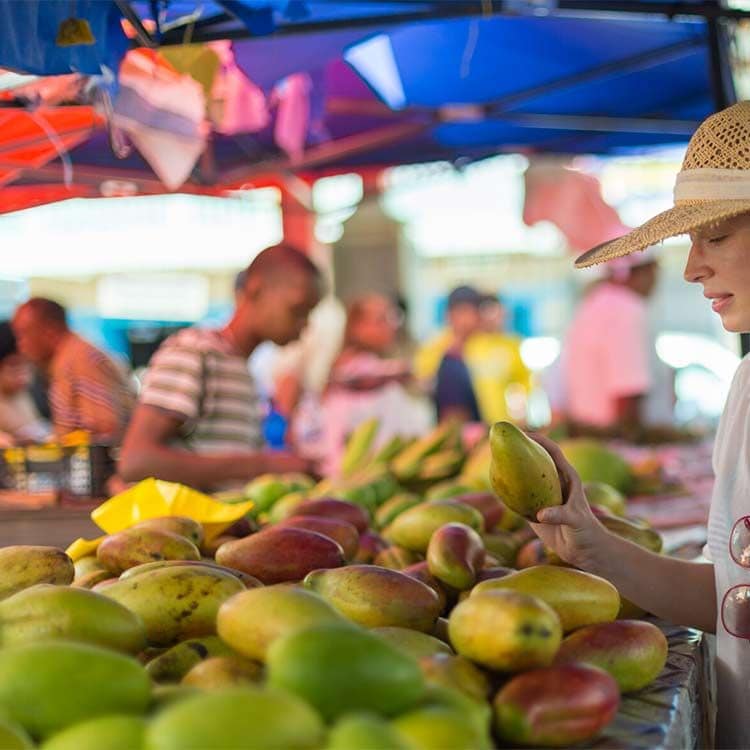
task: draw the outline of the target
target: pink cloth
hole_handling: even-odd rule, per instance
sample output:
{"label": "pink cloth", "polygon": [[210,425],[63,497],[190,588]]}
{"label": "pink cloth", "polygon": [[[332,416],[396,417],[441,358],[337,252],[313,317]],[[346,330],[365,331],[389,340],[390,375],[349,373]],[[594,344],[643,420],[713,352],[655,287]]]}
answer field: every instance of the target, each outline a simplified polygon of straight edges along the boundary
{"label": "pink cloth", "polygon": [[649,365],[649,341],[646,303],[644,299],[626,287],[603,281],[587,295],[579,306],[568,333],[564,349],[564,375],[566,387],[568,416],[577,422],[604,427],[611,425],[616,421],[616,402],[618,398],[648,393],[651,385]]}
{"label": "pink cloth", "polygon": [[531,165],[525,173],[526,192],[523,214],[523,221],[530,226],[542,221],[548,221],[556,225],[565,236],[572,251],[580,252],[627,233],[630,229],[621,222],[616,210],[605,202],[601,194],[601,187],[597,178],[579,171],[556,165]]}

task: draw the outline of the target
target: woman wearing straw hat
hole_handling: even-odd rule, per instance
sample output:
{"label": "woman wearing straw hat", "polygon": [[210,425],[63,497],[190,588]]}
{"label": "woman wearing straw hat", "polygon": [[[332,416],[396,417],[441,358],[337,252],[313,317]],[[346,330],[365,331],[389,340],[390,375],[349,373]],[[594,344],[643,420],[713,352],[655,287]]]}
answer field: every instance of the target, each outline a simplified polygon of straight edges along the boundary
{"label": "woman wearing straw hat", "polygon": [[[714,451],[715,484],[710,513],[707,552],[710,562],[690,562],[653,554],[606,531],[593,515],[585,499],[580,479],[554,443],[538,438],[554,458],[562,478],[567,503],[540,511],[534,530],[565,561],[611,580],[623,595],[650,612],[672,622],[696,627],[717,634],[718,721],[716,746],[724,748],[750,748],[750,713],[747,709],[750,692],[750,358],[745,358],[736,373],[718,431]],[[586,267],[642,250],[671,236],[690,234],[691,248],[683,275],[688,282],[701,284],[704,295],[729,332],[750,332],[750,102],[741,102],[708,118],[691,138],[674,190],[675,206],[625,236],[594,248],[576,260],[577,267]]]}

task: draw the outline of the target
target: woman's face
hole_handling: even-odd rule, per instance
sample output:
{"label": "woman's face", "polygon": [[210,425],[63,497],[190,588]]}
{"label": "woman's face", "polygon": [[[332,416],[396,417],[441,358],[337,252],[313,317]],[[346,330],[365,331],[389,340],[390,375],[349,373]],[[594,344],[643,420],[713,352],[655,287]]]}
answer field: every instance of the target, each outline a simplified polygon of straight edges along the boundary
{"label": "woman's face", "polygon": [[713,309],[721,318],[724,328],[731,332],[750,332],[750,213],[726,220],[712,227],[691,234],[692,244],[683,276],[687,281],[702,284],[704,294],[710,301]]}
{"label": "woman's face", "polygon": [[353,338],[357,343],[370,351],[380,354],[385,354],[394,345],[399,326],[399,315],[394,305],[384,298],[374,296],[366,301],[362,307],[359,318],[352,328]]}
{"label": "woman's face", "polygon": [[0,392],[8,395],[12,395],[28,388],[31,382],[32,376],[31,369],[26,359],[21,354],[11,354],[4,358],[0,363]]}

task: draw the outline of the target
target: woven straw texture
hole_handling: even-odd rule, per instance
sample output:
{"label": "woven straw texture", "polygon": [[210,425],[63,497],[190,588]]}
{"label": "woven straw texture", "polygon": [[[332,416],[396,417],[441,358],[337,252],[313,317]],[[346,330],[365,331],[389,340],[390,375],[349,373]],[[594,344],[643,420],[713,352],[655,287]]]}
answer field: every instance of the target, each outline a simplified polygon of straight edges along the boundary
{"label": "woven straw texture", "polygon": [[[658,215],[623,237],[602,244],[581,255],[576,261],[576,266],[580,268],[587,267],[638,251],[659,243],[665,239],[694,231],[750,211],[750,200],[701,200],[703,201],[676,202],[675,207]],[[683,170],[707,168],[750,170],[750,101],[743,101],[709,117],[698,128],[690,140],[682,166]]]}

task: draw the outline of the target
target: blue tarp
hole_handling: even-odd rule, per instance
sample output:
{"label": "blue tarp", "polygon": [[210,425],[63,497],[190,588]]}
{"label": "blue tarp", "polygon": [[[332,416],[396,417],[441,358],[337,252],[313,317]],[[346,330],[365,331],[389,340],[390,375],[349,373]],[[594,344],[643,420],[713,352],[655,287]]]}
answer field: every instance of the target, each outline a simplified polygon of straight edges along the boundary
{"label": "blue tarp", "polygon": [[[551,4],[546,15],[525,14],[522,1],[517,15],[476,14],[476,9],[498,7],[500,3],[412,2],[304,2],[300,0],[226,0],[200,3],[190,0],[131,3],[141,19],[150,20],[152,6],[160,9],[156,31],[146,24],[154,39],[187,41],[224,35],[233,39],[237,61],[254,81],[268,90],[288,74],[304,70],[312,75],[314,97],[324,112],[310,136],[310,144],[389,129],[400,124],[415,125],[398,139],[387,139],[354,153],[332,153],[315,167],[474,158],[501,151],[525,151],[610,153],[632,148],[686,142],[696,123],[715,109],[711,88],[708,26],[701,17],[593,13],[559,14]],[[95,74],[102,63],[114,69],[129,43],[120,29],[120,6],[108,0],[29,0],[23,3],[0,0],[0,66],[44,74],[78,71]],[[214,146],[219,170],[276,156],[270,132],[251,136],[215,137]],[[60,20],[74,13],[88,19],[98,43],[92,47],[57,48],[53,40]],[[113,159],[103,134],[73,152],[74,163],[143,168],[137,155],[124,162]],[[691,4],[676,2],[675,10]]]}

